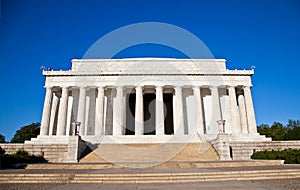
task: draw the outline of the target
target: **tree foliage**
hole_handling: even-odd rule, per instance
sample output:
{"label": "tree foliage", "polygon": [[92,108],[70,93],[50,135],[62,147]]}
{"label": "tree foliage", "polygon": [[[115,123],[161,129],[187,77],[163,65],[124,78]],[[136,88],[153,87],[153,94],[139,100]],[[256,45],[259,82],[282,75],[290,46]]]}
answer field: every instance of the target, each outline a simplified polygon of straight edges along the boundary
{"label": "tree foliage", "polygon": [[251,158],[254,159],[259,159],[276,160],[285,160],[284,164],[300,164],[300,149],[284,149],[286,150],[274,151],[276,150],[269,151],[267,150],[263,151],[259,151],[252,154]]}
{"label": "tree foliage", "polygon": [[13,143],[24,143],[25,140],[29,140],[34,137],[38,137],[36,136],[39,135],[40,131],[40,123],[36,122],[37,123],[33,123],[26,126],[21,127],[19,130],[17,130],[14,136],[11,141]]}
{"label": "tree foliage", "polygon": [[[38,156],[32,155],[27,152],[23,150],[18,150],[16,153],[12,154],[5,154],[5,151],[2,150],[0,146],[0,169],[7,168],[19,168],[19,167],[23,168],[29,163],[45,163],[48,161],[42,156]],[[16,164],[22,164],[19,166],[13,166]]]}
{"label": "tree foliage", "polygon": [[0,135],[0,143],[5,143],[6,141],[5,140],[5,136],[1,134]]}
{"label": "tree foliage", "polygon": [[284,140],[300,140],[300,120],[288,120],[288,122],[285,126],[279,122],[275,122],[270,126],[267,124],[262,124],[258,126],[258,131],[261,135],[265,135],[267,137],[271,137],[273,141],[274,139],[275,141]]}

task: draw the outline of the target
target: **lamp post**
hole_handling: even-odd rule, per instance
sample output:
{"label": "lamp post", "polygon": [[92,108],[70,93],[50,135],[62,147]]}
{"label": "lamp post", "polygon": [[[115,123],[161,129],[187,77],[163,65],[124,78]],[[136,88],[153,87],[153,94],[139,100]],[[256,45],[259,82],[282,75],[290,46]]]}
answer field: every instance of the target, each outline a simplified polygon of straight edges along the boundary
{"label": "lamp post", "polygon": [[225,124],[226,120],[218,120],[217,123],[219,127],[219,134],[224,134],[225,132]]}
{"label": "lamp post", "polygon": [[72,132],[72,136],[76,136],[79,135],[79,129],[81,122],[72,122],[72,129],[73,127]]}

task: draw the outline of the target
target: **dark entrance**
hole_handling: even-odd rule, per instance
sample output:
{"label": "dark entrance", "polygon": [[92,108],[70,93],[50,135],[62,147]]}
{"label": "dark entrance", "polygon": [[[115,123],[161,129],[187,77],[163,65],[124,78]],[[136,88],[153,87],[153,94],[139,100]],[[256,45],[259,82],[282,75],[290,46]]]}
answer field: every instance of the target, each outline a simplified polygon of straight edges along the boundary
{"label": "dark entrance", "polygon": [[[156,95],[153,93],[147,93],[143,95],[144,127],[144,135],[155,135],[155,105]],[[135,112],[136,98],[136,94],[134,93],[130,93],[132,94],[128,94],[126,99],[127,105],[126,112],[126,124],[125,135],[135,135]],[[173,94],[171,93],[164,93],[163,95],[163,99],[166,109],[164,115],[165,113],[164,126],[164,130],[166,135],[170,135],[174,134],[173,117]]]}
{"label": "dark entrance", "polygon": [[128,102],[126,110],[126,126],[125,135],[135,135],[135,108],[136,94],[132,93],[127,95],[127,98],[126,102]]}
{"label": "dark entrance", "polygon": [[144,111],[144,135],[155,135],[155,103],[156,95],[153,93],[146,93],[143,95],[143,99],[144,103],[143,105]]}
{"label": "dark entrance", "polygon": [[171,93],[164,93],[163,96],[163,100],[166,107],[166,111],[165,115],[164,126],[165,133],[166,135],[170,135],[174,134],[173,119],[173,94]]}

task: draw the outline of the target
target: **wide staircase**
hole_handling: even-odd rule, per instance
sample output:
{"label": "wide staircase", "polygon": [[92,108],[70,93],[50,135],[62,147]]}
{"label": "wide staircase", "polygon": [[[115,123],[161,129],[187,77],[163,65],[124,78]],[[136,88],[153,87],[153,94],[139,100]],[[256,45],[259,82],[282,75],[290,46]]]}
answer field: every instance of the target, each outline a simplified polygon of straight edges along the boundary
{"label": "wide staircase", "polygon": [[236,167],[227,167],[232,165],[228,162],[217,161],[219,162],[205,162],[208,164],[204,167],[205,164],[200,165],[203,167],[185,168],[170,168],[170,166],[164,169],[159,168],[137,169],[112,168],[108,169],[107,168],[97,169],[97,164],[78,164],[76,165],[87,166],[75,170],[74,167],[65,167],[69,164],[61,164],[63,169],[58,169],[56,164],[54,168],[49,167],[50,164],[42,169],[38,169],[31,165],[31,169],[19,170],[0,170],[0,183],[79,183],[122,184],[130,184],[134,183],[138,184],[153,183],[176,183],[199,182],[222,181],[258,180],[277,179],[300,179],[300,166],[291,165],[293,166],[280,165],[279,163],[264,161],[264,167],[261,163],[255,167],[255,162],[251,164],[251,161],[241,162],[234,161]]}
{"label": "wide staircase", "polygon": [[114,145],[103,145],[92,147],[93,151],[89,152],[79,163],[59,163],[37,164],[29,164],[24,170],[0,170],[0,183],[90,183],[113,184],[130,184],[134,183],[138,184],[149,183],[178,183],[197,182],[220,181],[256,180],[275,179],[300,179],[300,165],[283,165],[280,160],[269,160],[227,161],[220,161],[218,155],[213,147],[208,143],[198,143],[180,144],[165,144],[161,145],[155,144],[142,144],[136,145],[132,144]]}
{"label": "wide staircase", "polygon": [[103,144],[93,148],[94,150],[81,159],[79,163],[105,163],[109,162],[111,163],[131,166],[135,163],[139,163],[143,166],[147,166],[147,167],[165,162],[185,162],[214,161],[219,160],[218,154],[215,150],[210,143],[205,142],[203,143],[186,143],[188,144],[180,143],[152,144]]}

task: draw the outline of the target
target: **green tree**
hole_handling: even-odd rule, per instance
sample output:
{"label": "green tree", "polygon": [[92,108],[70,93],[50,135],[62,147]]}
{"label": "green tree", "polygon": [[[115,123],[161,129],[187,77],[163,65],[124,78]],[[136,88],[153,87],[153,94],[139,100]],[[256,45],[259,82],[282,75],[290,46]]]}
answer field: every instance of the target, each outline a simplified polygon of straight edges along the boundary
{"label": "green tree", "polygon": [[17,130],[14,136],[11,141],[13,143],[24,143],[25,140],[30,140],[30,139],[39,135],[40,129],[40,123],[36,122],[26,126],[21,127],[19,130]]}
{"label": "green tree", "polygon": [[287,132],[285,138],[287,140],[300,140],[300,120],[290,120],[292,119],[288,120],[287,128]]}
{"label": "green tree", "polygon": [[286,136],[287,130],[280,122],[274,122],[271,127],[271,134],[272,140],[277,141],[281,140],[285,140]]}
{"label": "green tree", "polygon": [[276,141],[281,140],[285,140],[286,136],[287,130],[280,122],[274,122],[271,127],[267,124],[263,124],[259,126],[258,127],[258,131],[261,135],[265,135],[267,137],[271,137],[273,141],[274,139]]}
{"label": "green tree", "polygon": [[296,127],[300,127],[300,120],[295,120],[289,119],[288,121],[287,128],[292,129]]}
{"label": "green tree", "polygon": [[272,133],[271,132],[270,126],[267,124],[262,124],[257,127],[258,131],[258,133],[262,134],[260,135],[265,135],[267,137],[271,137]]}
{"label": "green tree", "polygon": [[0,135],[0,143],[5,143],[6,141],[5,140],[5,136],[1,134]]}

